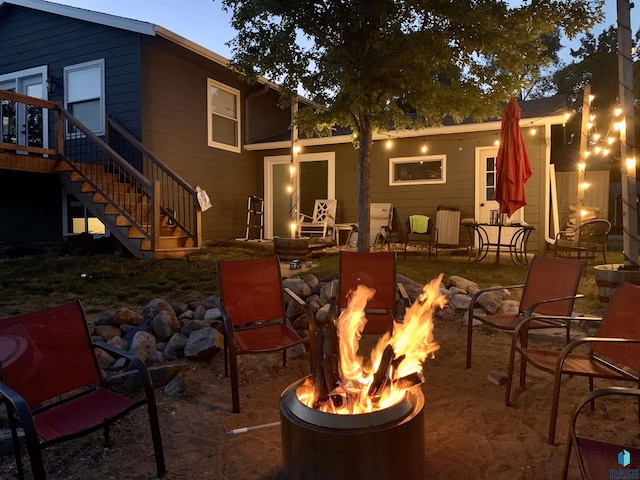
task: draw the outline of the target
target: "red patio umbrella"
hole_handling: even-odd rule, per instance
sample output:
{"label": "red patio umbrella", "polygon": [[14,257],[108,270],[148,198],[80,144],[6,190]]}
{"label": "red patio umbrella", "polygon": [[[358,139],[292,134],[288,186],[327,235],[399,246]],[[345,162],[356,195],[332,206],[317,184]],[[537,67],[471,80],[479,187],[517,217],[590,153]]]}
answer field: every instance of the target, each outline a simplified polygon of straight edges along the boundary
{"label": "red patio umbrella", "polygon": [[510,100],[503,111],[501,129],[500,145],[496,160],[496,168],[497,174],[494,198],[500,205],[500,213],[506,213],[509,217],[527,203],[526,198],[525,183],[530,177],[532,173],[526,149],[519,124],[521,110],[515,98]]}

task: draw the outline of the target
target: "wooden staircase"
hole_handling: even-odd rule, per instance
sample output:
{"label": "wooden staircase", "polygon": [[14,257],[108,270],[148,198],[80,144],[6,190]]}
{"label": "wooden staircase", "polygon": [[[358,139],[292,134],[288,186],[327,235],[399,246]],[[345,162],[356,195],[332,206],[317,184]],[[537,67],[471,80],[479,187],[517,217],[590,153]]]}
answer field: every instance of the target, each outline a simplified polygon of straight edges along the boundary
{"label": "wooden staircase", "polygon": [[[38,161],[41,169],[49,167],[49,173],[57,173],[66,190],[77,198],[92,215],[100,219],[114,237],[137,258],[178,258],[201,249],[201,214],[195,189],[188,184],[157,159],[137,140],[112,119],[107,119],[108,128],[107,143],[92,133],[59,104],[0,90],[0,99],[44,109],[49,116],[48,123],[57,134],[54,148],[43,148],[7,143],[0,144],[3,156],[12,155],[10,162],[14,169],[21,169],[20,164],[33,164],[34,156],[41,156]],[[137,169],[124,158],[125,154],[136,160]]]}
{"label": "wooden staircase", "polygon": [[[134,255],[143,258],[179,258],[200,249],[195,244],[194,240],[166,214],[160,213],[158,228],[158,236],[155,248],[149,239],[134,225],[138,222],[146,230],[150,230],[151,226],[145,222],[150,216],[151,210],[149,197],[143,193],[136,193],[130,184],[119,182],[116,174],[103,174],[93,180],[100,185],[98,189],[76,172],[71,170],[59,174],[61,182],[69,193],[73,194],[94,216],[100,219],[114,236]],[[134,223],[113,205],[113,201],[119,205],[136,205],[133,211]]]}

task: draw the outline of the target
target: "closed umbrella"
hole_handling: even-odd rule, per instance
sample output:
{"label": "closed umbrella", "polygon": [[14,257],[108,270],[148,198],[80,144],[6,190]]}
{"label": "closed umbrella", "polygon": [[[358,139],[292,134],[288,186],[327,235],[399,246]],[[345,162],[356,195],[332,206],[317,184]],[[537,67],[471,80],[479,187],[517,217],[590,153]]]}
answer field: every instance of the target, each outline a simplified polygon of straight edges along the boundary
{"label": "closed umbrella", "polygon": [[496,160],[496,168],[497,174],[494,198],[500,205],[500,214],[505,213],[510,217],[520,208],[527,203],[526,198],[525,183],[532,174],[528,156],[519,123],[521,111],[516,99],[511,99],[503,111],[501,129],[500,145]]}

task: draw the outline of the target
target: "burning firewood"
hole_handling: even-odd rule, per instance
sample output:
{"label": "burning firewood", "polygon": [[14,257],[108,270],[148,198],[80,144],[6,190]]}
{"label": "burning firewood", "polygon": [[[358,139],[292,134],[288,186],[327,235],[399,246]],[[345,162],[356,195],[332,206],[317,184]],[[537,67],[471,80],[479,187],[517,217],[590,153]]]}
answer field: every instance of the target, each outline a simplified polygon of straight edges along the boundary
{"label": "burning firewood", "polygon": [[372,398],[380,397],[385,388],[389,386],[391,380],[390,375],[391,366],[395,357],[395,353],[392,345],[387,344],[383,352],[381,360],[378,369],[374,372],[373,380],[368,389],[367,395]]}
{"label": "burning firewood", "polygon": [[315,392],[314,405],[320,405],[326,402],[329,398],[330,394],[336,387],[339,383],[339,363],[338,342],[337,333],[334,325],[330,323],[318,328],[316,339],[316,358],[313,379],[314,388]]}
{"label": "burning firewood", "polygon": [[393,381],[394,387],[400,389],[408,389],[420,384],[424,383],[425,379],[424,375],[422,371],[417,371],[405,376],[397,379]]}
{"label": "burning firewood", "polygon": [[433,341],[433,314],[436,308],[446,306],[446,300],[439,292],[439,286],[442,279],[442,275],[426,285],[420,297],[406,310],[403,323],[394,324],[393,331],[381,337],[377,345],[370,353],[368,364],[358,351],[359,342],[367,320],[364,312],[366,304],[373,296],[376,291],[360,284],[351,296],[347,310],[341,313],[336,323],[330,321],[318,328],[317,353],[313,378],[304,389],[298,392],[299,398],[304,404],[322,411],[340,414],[355,414],[387,408],[405,398],[406,390],[423,383],[422,363],[438,349],[438,344]]}

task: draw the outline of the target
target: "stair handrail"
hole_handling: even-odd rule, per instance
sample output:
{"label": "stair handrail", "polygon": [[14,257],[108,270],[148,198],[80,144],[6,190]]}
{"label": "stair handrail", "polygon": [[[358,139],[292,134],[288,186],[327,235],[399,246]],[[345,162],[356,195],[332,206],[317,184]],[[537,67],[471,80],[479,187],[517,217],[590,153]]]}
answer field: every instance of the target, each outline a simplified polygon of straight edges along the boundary
{"label": "stair handrail", "polygon": [[[188,209],[190,213],[187,218],[180,214],[182,209],[178,208],[174,208],[169,195],[163,195],[161,189],[161,208],[163,213],[193,239],[195,247],[200,247],[202,243],[201,237],[200,218],[201,213],[197,197],[197,190],[187,182],[168,166],[160,160],[140,141],[127,130],[110,115],[107,118],[108,125],[121,135],[126,141],[145,157],[157,168],[176,183],[190,198],[190,204]],[[157,180],[154,176],[153,170],[146,172],[151,178],[151,180]],[[111,142],[107,133],[107,142]],[[161,182],[162,187],[165,182]]]}
{"label": "stair handrail", "polygon": [[61,116],[69,122],[97,147],[103,151],[121,169],[136,180],[137,184],[141,186],[145,194],[149,197],[153,210],[158,212],[150,214],[149,227],[145,227],[138,219],[113,199],[110,193],[106,191],[86,172],[81,169],[77,162],[65,155],[64,145],[58,145],[58,156],[64,160],[110,204],[122,215],[146,238],[151,242],[151,248],[155,249],[158,232],[159,204],[154,195],[155,191],[154,182],[148,179],[115,151],[110,146],[78,120],[69,112],[57,104],[55,108]]}

